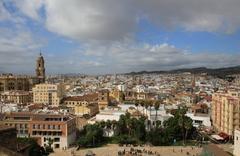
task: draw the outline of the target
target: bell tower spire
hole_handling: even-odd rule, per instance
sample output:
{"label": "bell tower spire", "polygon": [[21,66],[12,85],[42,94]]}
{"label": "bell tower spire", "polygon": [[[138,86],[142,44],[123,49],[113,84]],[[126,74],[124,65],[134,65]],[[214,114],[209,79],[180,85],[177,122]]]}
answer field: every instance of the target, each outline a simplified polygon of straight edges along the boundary
{"label": "bell tower spire", "polygon": [[44,63],[45,65],[44,58],[42,55],[41,51],[40,49],[40,53],[39,56],[36,61],[36,76],[39,80],[40,84],[41,83],[45,82],[45,67]]}

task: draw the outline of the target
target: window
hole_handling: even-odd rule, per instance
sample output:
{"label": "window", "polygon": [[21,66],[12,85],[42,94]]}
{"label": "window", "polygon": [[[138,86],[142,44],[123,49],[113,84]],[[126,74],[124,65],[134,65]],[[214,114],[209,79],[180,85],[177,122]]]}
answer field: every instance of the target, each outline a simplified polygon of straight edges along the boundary
{"label": "window", "polygon": [[33,129],[35,129],[36,128],[34,123],[33,125]]}
{"label": "window", "polygon": [[45,129],[45,124],[43,124],[42,128]]}
{"label": "window", "polygon": [[60,142],[60,138],[54,138],[54,142]]}
{"label": "window", "polygon": [[55,144],[54,146],[55,148],[59,148],[61,146],[59,144]]}
{"label": "window", "polygon": [[50,129],[50,125],[48,125],[48,129]]}
{"label": "window", "polygon": [[58,129],[62,128],[60,127],[62,126],[58,125]]}

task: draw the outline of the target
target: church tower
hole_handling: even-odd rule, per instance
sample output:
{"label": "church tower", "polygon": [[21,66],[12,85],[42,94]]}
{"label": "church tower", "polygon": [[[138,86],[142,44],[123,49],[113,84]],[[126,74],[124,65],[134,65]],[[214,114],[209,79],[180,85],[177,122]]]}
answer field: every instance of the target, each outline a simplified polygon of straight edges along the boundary
{"label": "church tower", "polygon": [[44,63],[44,59],[41,53],[40,54],[38,58],[37,57],[36,66],[36,76],[39,80],[40,84],[41,83],[45,82],[45,70]]}

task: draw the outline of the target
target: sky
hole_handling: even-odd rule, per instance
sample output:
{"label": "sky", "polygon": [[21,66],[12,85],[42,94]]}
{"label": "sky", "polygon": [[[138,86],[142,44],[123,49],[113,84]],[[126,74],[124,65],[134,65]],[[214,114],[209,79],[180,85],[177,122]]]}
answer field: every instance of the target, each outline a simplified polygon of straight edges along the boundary
{"label": "sky", "polygon": [[36,58],[42,53],[45,59],[47,74],[79,73],[88,74],[112,74],[136,71],[169,70],[174,69],[198,67],[203,67],[216,68],[234,66],[240,65],[240,0],[0,0],[0,72],[4,72],[22,74],[34,74]]}

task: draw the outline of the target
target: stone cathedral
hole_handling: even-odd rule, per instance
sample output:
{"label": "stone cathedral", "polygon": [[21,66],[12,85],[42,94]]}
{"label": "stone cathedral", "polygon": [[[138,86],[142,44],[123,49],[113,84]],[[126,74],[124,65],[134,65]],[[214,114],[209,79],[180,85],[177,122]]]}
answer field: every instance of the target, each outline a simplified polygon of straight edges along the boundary
{"label": "stone cathedral", "polygon": [[36,63],[36,76],[39,80],[39,83],[44,83],[45,81],[45,72],[44,59],[41,53],[40,54],[40,55],[37,60]]}
{"label": "stone cathedral", "polygon": [[35,73],[36,71],[36,76],[15,75],[11,74],[1,74],[0,77],[0,93],[7,91],[30,91],[34,85],[45,82],[45,65],[44,58],[41,53],[40,54],[36,61],[36,66]]}

